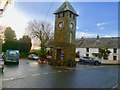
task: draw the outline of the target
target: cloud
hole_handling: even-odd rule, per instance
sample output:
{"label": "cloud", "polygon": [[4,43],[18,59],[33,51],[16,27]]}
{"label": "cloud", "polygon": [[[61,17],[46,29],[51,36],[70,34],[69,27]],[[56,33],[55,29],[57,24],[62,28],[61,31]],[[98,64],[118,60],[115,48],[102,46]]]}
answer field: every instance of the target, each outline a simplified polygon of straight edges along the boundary
{"label": "cloud", "polygon": [[103,26],[107,24],[106,22],[103,22],[95,24],[99,27]]}
{"label": "cloud", "polygon": [[80,14],[78,10],[77,12],[78,16]]}
{"label": "cloud", "polygon": [[104,30],[105,29],[105,25],[109,24],[105,22],[101,22],[96,24],[97,25],[97,29]]}
{"label": "cloud", "polygon": [[106,35],[103,37],[119,37],[116,35]]}
{"label": "cloud", "polygon": [[98,34],[89,33],[78,31],[76,33],[76,38],[87,37],[96,37],[97,35]]}
{"label": "cloud", "polygon": [[79,29],[78,25],[76,28],[77,29]]}
{"label": "cloud", "polygon": [[112,37],[109,35],[105,35],[105,37]]}
{"label": "cloud", "polygon": [[0,19],[0,23],[1,25],[9,27],[10,26],[14,31],[15,29],[15,32],[17,36],[17,38],[21,38],[23,35],[25,31],[25,29],[27,25],[28,21],[27,17],[24,16],[26,15],[23,15],[20,11],[15,9],[14,6],[9,6],[6,10],[6,11],[3,17],[1,18]]}

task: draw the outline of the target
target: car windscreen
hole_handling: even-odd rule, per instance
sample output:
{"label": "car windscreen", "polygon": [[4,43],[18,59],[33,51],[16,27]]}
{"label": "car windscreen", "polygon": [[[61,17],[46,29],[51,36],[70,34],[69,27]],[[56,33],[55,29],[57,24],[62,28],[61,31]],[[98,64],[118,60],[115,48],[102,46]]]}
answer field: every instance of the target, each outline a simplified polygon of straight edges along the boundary
{"label": "car windscreen", "polygon": [[1,55],[0,56],[0,60],[2,60],[3,59]]}
{"label": "car windscreen", "polygon": [[10,51],[9,54],[16,55],[18,53],[15,51]]}

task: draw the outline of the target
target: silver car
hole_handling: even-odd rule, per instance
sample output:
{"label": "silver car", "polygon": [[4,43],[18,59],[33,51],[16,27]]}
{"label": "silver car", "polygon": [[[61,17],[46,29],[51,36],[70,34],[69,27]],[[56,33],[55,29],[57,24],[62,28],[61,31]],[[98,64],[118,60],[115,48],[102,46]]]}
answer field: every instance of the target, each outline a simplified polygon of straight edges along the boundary
{"label": "silver car", "polygon": [[0,57],[0,67],[3,71],[4,67],[4,60],[1,54]]}
{"label": "silver car", "polygon": [[28,57],[28,59],[33,60],[38,60],[40,58],[35,54],[29,54]]}
{"label": "silver car", "polygon": [[88,56],[84,57],[81,57],[79,61],[81,64],[89,63],[90,64],[100,65],[101,63],[101,61],[91,57],[86,57]]}

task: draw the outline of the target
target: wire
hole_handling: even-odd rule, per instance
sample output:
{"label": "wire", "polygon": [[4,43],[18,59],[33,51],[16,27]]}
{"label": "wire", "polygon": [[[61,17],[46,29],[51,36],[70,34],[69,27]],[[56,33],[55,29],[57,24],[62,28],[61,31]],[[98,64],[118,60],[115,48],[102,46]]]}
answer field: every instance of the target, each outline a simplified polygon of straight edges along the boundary
{"label": "wire", "polygon": [[54,0],[53,0],[47,13],[44,20],[43,19],[43,23],[47,18],[50,11],[53,5]]}

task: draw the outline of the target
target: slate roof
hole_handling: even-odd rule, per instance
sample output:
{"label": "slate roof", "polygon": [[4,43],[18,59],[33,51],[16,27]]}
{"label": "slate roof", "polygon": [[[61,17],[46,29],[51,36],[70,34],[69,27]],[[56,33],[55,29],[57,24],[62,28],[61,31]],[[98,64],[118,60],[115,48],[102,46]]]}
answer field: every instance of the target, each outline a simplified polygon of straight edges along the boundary
{"label": "slate roof", "polygon": [[[101,38],[84,38],[76,39],[76,48],[120,48],[120,37],[105,37]],[[48,42],[47,47],[53,47],[53,39],[52,39]]]}
{"label": "slate roof", "polygon": [[70,11],[78,16],[77,12],[76,12],[69,2],[65,1],[67,2],[65,2],[53,13],[55,14],[60,13],[66,11]]}
{"label": "slate roof", "polygon": [[100,39],[96,38],[85,38],[77,39],[76,42],[76,47],[79,48],[120,48],[120,37],[110,37],[108,38],[98,38]]}

